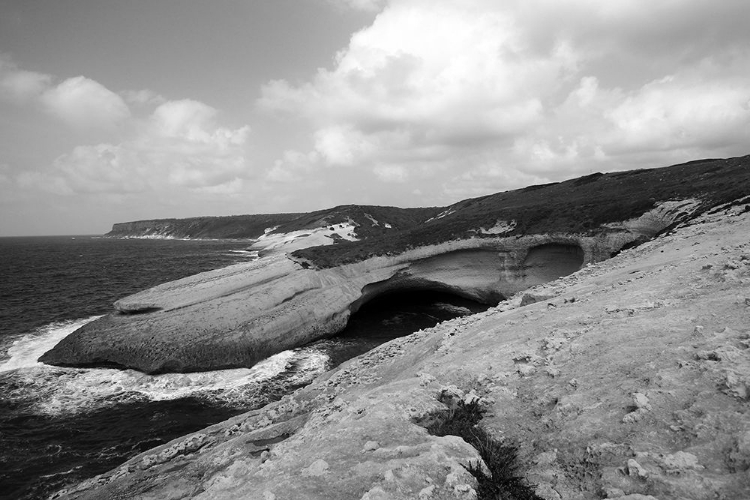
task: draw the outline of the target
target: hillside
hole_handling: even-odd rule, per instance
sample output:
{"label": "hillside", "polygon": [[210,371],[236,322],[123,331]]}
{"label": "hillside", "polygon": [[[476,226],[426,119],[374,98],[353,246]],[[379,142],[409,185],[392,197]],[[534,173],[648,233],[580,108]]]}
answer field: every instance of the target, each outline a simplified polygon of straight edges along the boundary
{"label": "hillside", "polygon": [[[349,223],[356,227],[356,237],[361,239],[384,236],[397,231],[413,228],[439,213],[440,208],[423,208],[405,209],[393,207],[348,205],[307,213],[272,214],[202,217],[179,219],[161,219],[116,223],[106,237],[125,238],[178,238],[201,239],[255,239],[265,234],[283,234],[301,230],[320,228],[336,224]],[[388,221],[383,223],[377,221]]]}
{"label": "hillside", "polygon": [[302,214],[269,214],[267,215],[244,215],[217,217],[200,217],[180,219],[162,219],[115,223],[111,231],[104,236],[119,238],[152,238],[233,239],[256,238],[264,234],[264,229],[288,223]]}
{"label": "hillside", "polygon": [[343,242],[337,246],[302,249],[295,252],[293,256],[306,260],[319,267],[329,267],[362,260],[373,256],[401,252],[410,248],[470,237],[493,237],[492,227],[503,227],[505,236],[519,236],[531,234],[560,233],[594,234],[603,230],[604,225],[636,218],[664,201],[697,198],[702,202],[698,213],[715,205],[736,199],[746,194],[750,185],[750,156],[736,158],[695,161],[670,167],[629,171],[604,174],[598,173],[558,183],[539,185],[463,201],[442,209],[432,219],[386,238],[356,242]]}
{"label": "hillside", "polygon": [[331,234],[327,238],[338,244],[298,249],[293,252],[294,258],[319,268],[326,268],[361,261],[374,256],[397,254],[409,249],[458,239],[555,233],[593,235],[607,229],[607,225],[637,218],[665,201],[695,199],[699,201],[697,214],[717,204],[741,197],[750,183],[750,155],[736,158],[699,160],[669,167],[609,173],[596,173],[562,182],[533,186],[462,201],[447,207],[412,208],[348,205],[307,213],[272,214],[149,220],[114,224],[108,237],[173,238],[256,239],[266,234],[280,235],[344,224],[353,225],[352,238],[360,241],[348,241]]}

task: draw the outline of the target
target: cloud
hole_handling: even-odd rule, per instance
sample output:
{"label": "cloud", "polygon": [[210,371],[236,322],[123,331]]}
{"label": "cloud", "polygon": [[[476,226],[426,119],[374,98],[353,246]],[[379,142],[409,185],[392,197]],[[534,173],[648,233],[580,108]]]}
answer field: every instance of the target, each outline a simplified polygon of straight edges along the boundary
{"label": "cloud", "polygon": [[72,126],[84,128],[107,127],[112,127],[130,117],[130,110],[122,98],[99,83],[83,76],[70,78],[47,90],[41,96],[41,100],[47,110]]}
{"label": "cloud", "polygon": [[[614,134],[621,148],[633,150],[664,150],[688,147],[696,143],[709,148],[719,147],[737,142],[747,138],[747,128],[750,124],[750,86],[727,81],[711,81],[695,80],[681,74],[675,77],[667,77],[644,85],[639,92],[630,95],[608,112],[615,129]],[[610,139],[609,149],[616,148]]]}
{"label": "cloud", "polygon": [[98,82],[83,76],[69,78],[57,83],[52,75],[20,69],[9,56],[0,54],[0,97],[19,105],[33,104],[71,126],[80,129],[111,128],[131,117],[130,108],[121,97]]}
{"label": "cloud", "polygon": [[750,34],[741,21],[750,17],[748,2],[670,2],[574,0],[563,2],[555,0],[467,0],[461,1],[391,0],[370,26],[354,34],[347,47],[337,54],[332,68],[320,69],[309,81],[297,84],[275,79],[264,86],[257,106],[267,111],[294,116],[310,124],[316,172],[328,168],[356,170],[384,184],[408,180],[457,197],[519,187],[529,182],[545,182],[599,170],[650,167],[703,156],[746,154],[750,138]]}
{"label": "cloud", "polygon": [[248,126],[233,128],[219,125],[219,111],[198,100],[168,100],[150,90],[114,92],[90,78],[79,76],[59,81],[51,75],[22,70],[7,56],[0,56],[0,97],[17,105],[32,106],[59,119],[78,132],[74,139],[80,141],[81,137],[99,138],[95,143],[80,144],[59,155],[45,167],[36,167],[12,174],[6,172],[10,167],[0,171],[0,185],[6,192],[10,182],[25,191],[51,193],[62,196],[93,195],[119,201],[150,195],[155,200],[178,200],[193,195],[200,199],[225,199],[244,190],[246,179],[254,174],[246,158],[247,142],[250,130]]}
{"label": "cloud", "polygon": [[46,74],[23,70],[17,67],[10,57],[0,53],[0,97],[17,103],[22,104],[39,97],[44,90],[49,87],[52,77]]}
{"label": "cloud", "polygon": [[216,124],[217,110],[203,103],[192,100],[166,101],[158,107],[144,120],[134,122],[134,136],[118,144],[81,145],[57,158],[49,171],[26,175],[20,179],[24,186],[36,185],[41,188],[61,195],[103,193],[113,194],[152,193],[180,190],[208,194],[226,194],[242,188],[241,178],[249,174],[245,153],[245,145],[249,132],[247,125],[233,130]]}
{"label": "cloud", "polygon": [[146,89],[140,90],[128,90],[120,92],[120,94],[127,103],[138,106],[159,105],[165,103],[167,99],[153,91]]}
{"label": "cloud", "polygon": [[392,165],[374,166],[374,172],[377,177],[384,182],[403,183],[408,180],[408,171],[403,167]]}
{"label": "cloud", "polygon": [[275,161],[273,166],[265,175],[266,180],[276,183],[294,183],[316,170],[319,164],[319,155],[315,152],[311,152],[306,154],[293,150],[287,150],[282,154],[282,158]]}
{"label": "cloud", "polygon": [[387,2],[387,0],[328,0],[329,3],[335,6],[368,12],[376,12],[381,10]]}

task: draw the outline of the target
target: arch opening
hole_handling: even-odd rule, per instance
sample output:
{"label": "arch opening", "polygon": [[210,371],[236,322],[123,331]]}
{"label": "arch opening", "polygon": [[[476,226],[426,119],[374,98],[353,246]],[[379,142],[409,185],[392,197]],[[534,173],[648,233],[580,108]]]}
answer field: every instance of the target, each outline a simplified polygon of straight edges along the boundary
{"label": "arch opening", "polygon": [[490,305],[480,303],[451,292],[432,289],[410,288],[386,291],[370,298],[366,303],[362,303],[350,317],[346,327],[335,336],[317,343],[319,348],[323,348],[329,358],[329,369],[337,366],[347,360],[364,353],[388,341],[411,334],[421,329],[429,328],[441,322],[458,317],[471,315],[488,309]]}

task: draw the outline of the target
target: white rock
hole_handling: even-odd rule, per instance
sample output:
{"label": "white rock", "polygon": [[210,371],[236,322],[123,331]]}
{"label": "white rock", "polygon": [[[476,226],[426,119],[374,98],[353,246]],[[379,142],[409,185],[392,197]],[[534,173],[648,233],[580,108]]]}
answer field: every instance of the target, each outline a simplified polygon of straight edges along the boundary
{"label": "white rock", "polygon": [[630,476],[643,478],[648,477],[648,473],[637,461],[633,459],[629,459],[627,462],[627,469]]}
{"label": "white rock", "polygon": [[301,471],[304,476],[315,476],[313,477],[321,476],[328,473],[329,468],[329,464],[325,460],[319,459],[315,461],[309,466]]}

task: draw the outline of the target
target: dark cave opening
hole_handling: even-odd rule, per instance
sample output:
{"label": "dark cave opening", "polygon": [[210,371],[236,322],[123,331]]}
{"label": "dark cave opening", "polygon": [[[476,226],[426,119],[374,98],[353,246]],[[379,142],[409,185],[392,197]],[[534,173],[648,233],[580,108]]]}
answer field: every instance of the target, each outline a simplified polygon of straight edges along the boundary
{"label": "dark cave opening", "polygon": [[332,368],[347,360],[364,353],[390,340],[408,335],[422,329],[430,328],[443,321],[480,312],[487,310],[490,306],[450,293],[440,291],[412,289],[387,292],[370,300],[359,308],[350,318],[346,328],[334,337],[314,343],[329,355],[329,367]]}

